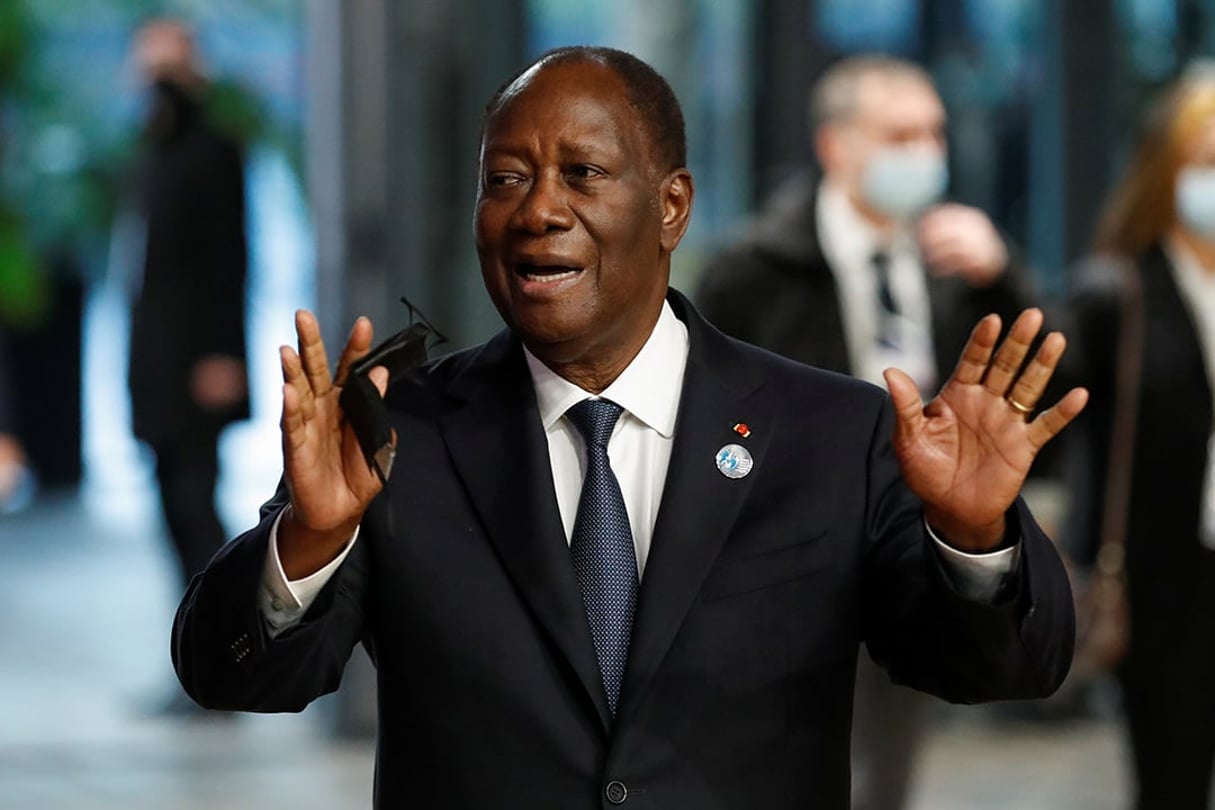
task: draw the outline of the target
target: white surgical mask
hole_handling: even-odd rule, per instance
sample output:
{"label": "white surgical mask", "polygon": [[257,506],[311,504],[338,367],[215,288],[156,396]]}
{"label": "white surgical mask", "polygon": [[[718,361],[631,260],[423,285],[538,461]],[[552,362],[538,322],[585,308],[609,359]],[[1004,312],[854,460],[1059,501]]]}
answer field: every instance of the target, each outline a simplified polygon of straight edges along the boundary
{"label": "white surgical mask", "polygon": [[1215,241],[1215,167],[1203,166],[1190,166],[1183,168],[1177,179],[1175,197],[1178,216],[1188,229],[1208,240]]}
{"label": "white surgical mask", "polygon": [[941,151],[920,146],[885,146],[873,152],[863,170],[861,180],[861,193],[866,203],[875,210],[893,219],[908,219],[940,199],[946,188],[949,176],[945,158]]}

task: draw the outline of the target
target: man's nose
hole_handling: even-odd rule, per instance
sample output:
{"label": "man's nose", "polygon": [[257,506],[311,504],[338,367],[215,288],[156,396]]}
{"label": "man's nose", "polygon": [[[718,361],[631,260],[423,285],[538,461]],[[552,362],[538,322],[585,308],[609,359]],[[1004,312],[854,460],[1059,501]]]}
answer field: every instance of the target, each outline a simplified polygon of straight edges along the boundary
{"label": "man's nose", "polygon": [[541,175],[536,178],[518,207],[513,218],[515,227],[535,235],[541,235],[556,230],[567,230],[573,227],[574,217],[567,200],[568,189],[559,177],[548,175]]}

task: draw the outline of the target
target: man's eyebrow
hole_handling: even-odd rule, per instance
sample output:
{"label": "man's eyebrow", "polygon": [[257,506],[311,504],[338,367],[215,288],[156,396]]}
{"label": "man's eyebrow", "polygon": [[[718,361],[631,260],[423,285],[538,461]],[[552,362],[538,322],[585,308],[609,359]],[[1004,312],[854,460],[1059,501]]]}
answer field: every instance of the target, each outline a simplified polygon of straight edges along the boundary
{"label": "man's eyebrow", "polygon": [[559,154],[566,159],[586,159],[592,157],[598,159],[608,159],[621,153],[620,145],[599,142],[577,141],[564,141],[559,144]]}
{"label": "man's eyebrow", "polygon": [[488,157],[521,157],[524,150],[520,148],[505,144],[485,144],[482,148],[482,155]]}

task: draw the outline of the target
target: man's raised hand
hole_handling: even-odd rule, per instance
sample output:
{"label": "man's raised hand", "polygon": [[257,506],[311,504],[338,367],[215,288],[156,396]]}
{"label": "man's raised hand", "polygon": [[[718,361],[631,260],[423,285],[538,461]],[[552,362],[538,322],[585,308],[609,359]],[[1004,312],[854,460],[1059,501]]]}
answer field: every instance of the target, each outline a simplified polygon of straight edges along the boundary
{"label": "man's raised hand", "polygon": [[936,397],[924,406],[913,381],[904,372],[889,368],[884,374],[897,416],[893,442],[905,481],[923,503],[927,522],[951,544],[965,551],[980,552],[995,548],[1004,537],[1004,515],[1015,500],[1038,452],[1084,409],[1088,394],[1084,388],[1071,389],[1061,400],[1029,420],[1067,345],[1063,335],[1055,331],[1046,336],[1033,360],[1018,374],[1043,322],[1043,314],[1035,308],[1022,312],[997,351],[1000,317],[989,315],[977,324],[952,375]]}
{"label": "man's raised hand", "polygon": [[[339,403],[341,388],[353,363],[370,351],[373,327],[366,317],[357,318],[340,358],[336,376],[331,376],[325,349],[315,317],[305,309],[296,312],[298,351],[286,346],[279,348],[284,381],[281,425],[285,479],[291,502],[279,528],[279,552],[285,574],[292,580],[311,574],[335,558],[356,529],[370,501],[381,491],[381,483],[368,466],[352,427],[344,419]],[[389,382],[387,368],[375,367],[369,376],[382,397]]]}

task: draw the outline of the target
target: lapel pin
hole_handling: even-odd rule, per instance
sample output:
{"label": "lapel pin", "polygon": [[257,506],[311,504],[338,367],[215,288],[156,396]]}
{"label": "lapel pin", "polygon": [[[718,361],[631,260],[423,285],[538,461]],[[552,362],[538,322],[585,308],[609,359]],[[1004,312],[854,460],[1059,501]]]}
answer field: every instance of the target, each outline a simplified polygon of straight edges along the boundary
{"label": "lapel pin", "polygon": [[750,473],[754,463],[751,454],[745,447],[737,444],[730,444],[722,447],[716,454],[716,465],[720,472],[728,478],[735,479],[743,478]]}
{"label": "lapel pin", "polygon": [[743,438],[747,438],[751,436],[751,431],[748,425],[743,422],[735,424],[732,428],[732,430]]}

